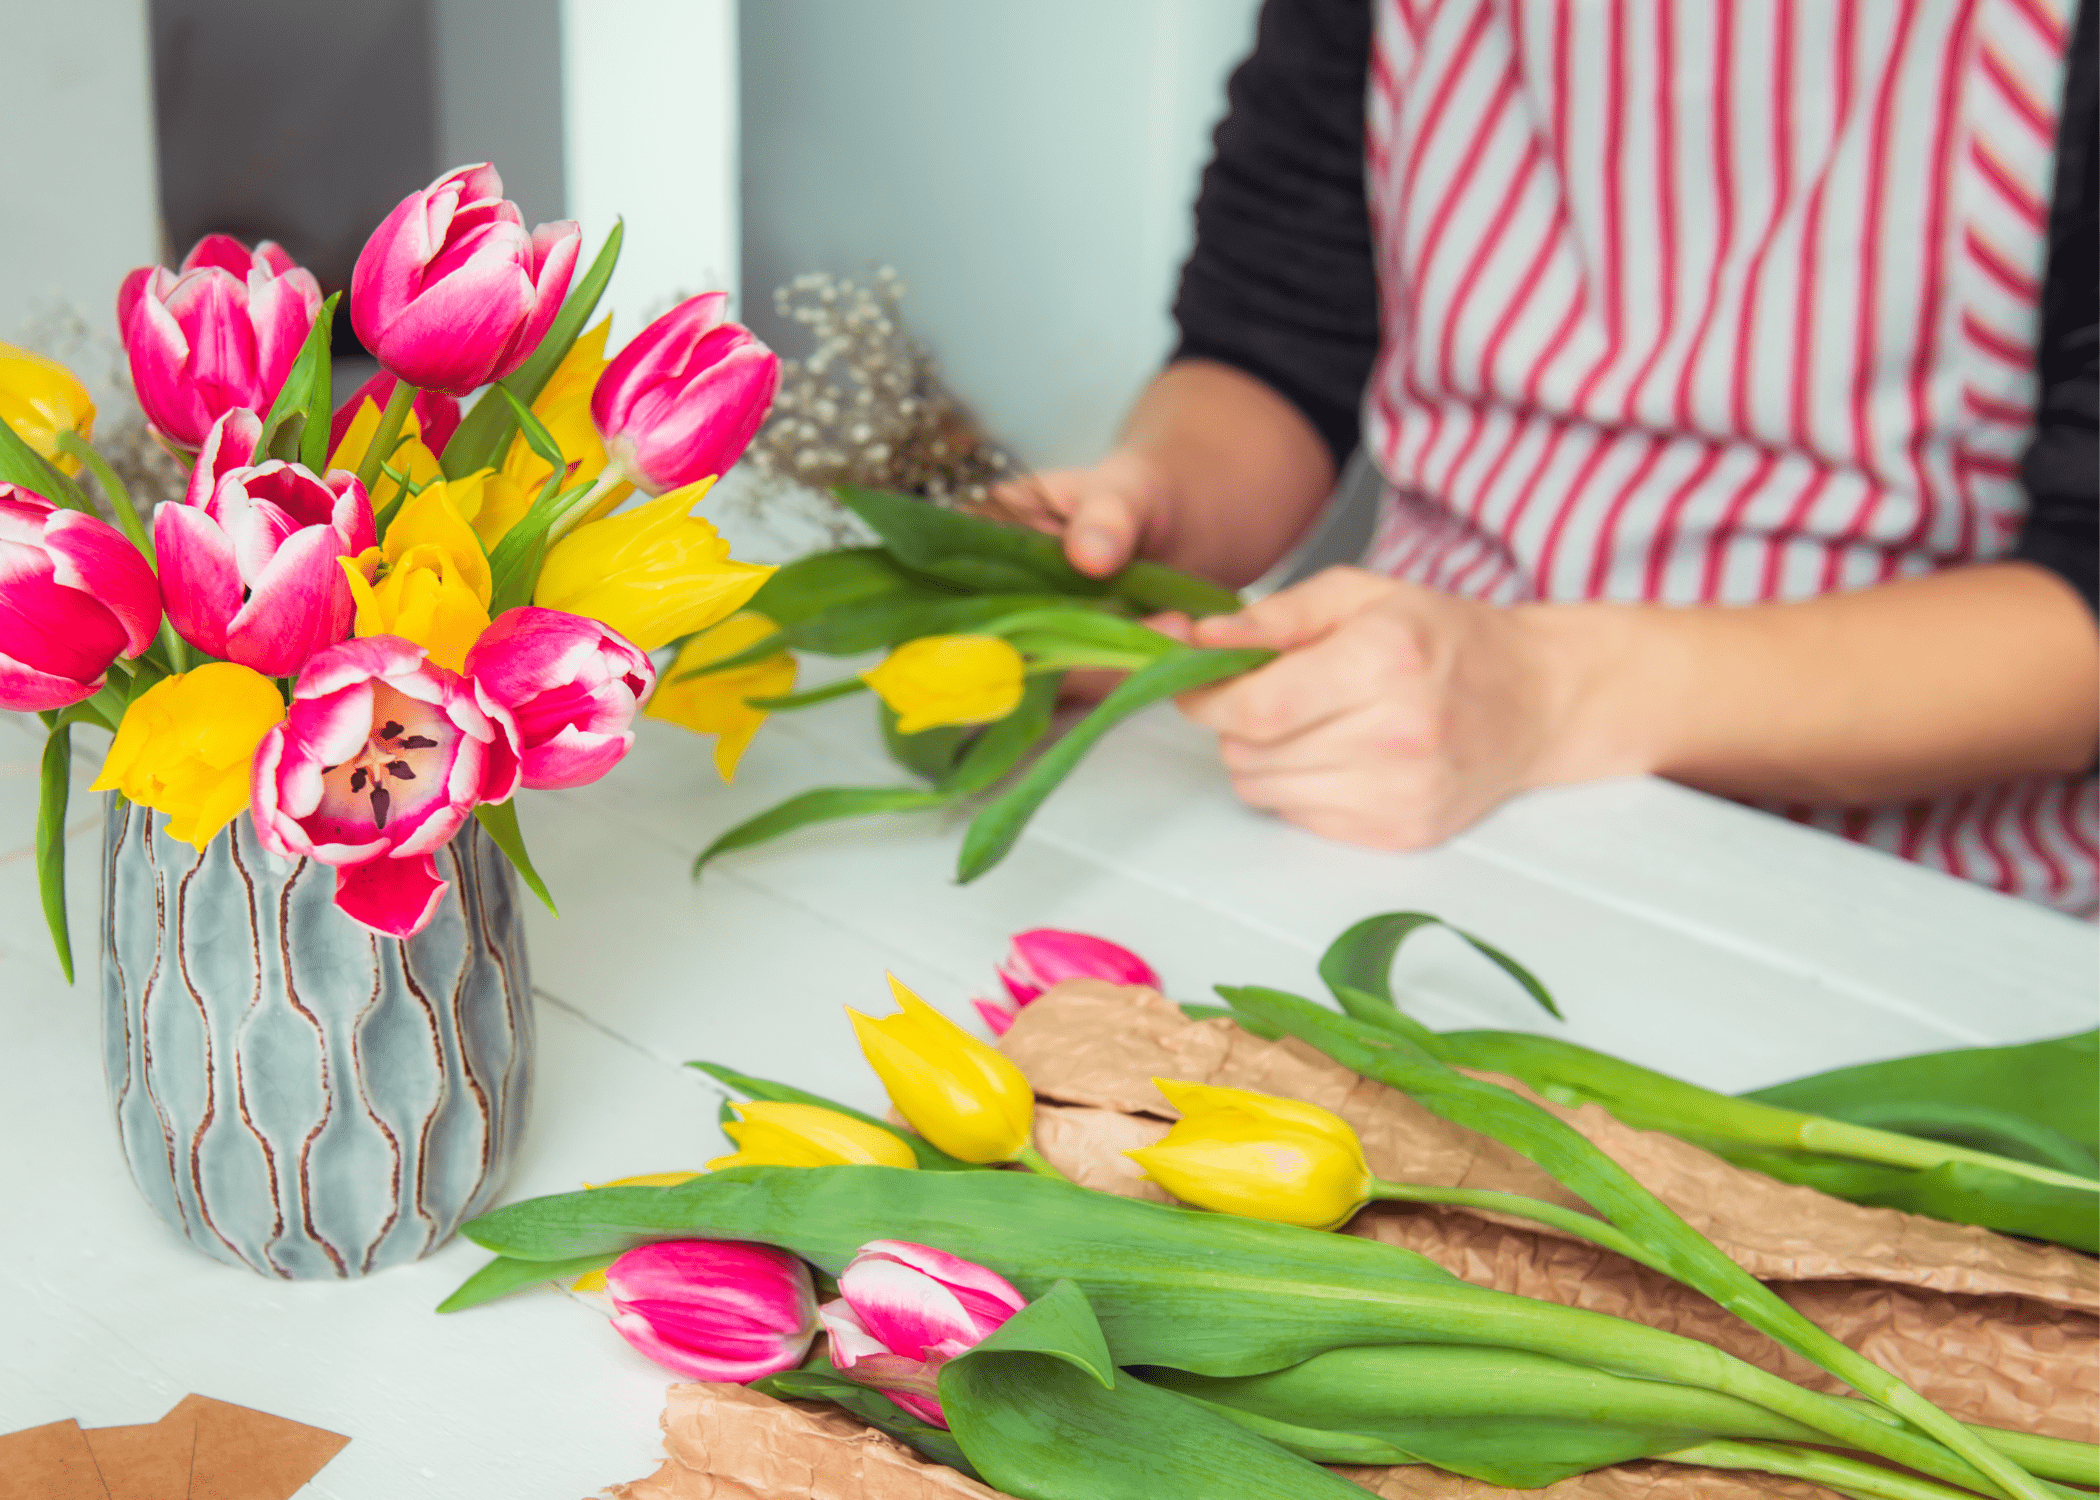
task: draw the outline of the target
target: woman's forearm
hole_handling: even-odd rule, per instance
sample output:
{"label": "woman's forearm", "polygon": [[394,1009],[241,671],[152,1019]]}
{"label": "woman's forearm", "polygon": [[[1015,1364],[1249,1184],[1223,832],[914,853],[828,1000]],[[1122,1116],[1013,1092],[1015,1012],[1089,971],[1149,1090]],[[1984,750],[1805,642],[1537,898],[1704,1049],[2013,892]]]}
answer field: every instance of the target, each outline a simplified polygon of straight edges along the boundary
{"label": "woman's forearm", "polygon": [[1194,360],[1169,365],[1145,390],[1126,421],[1113,459],[1136,464],[1158,488],[1155,507],[1139,546],[1146,555],[1237,588],[1259,576],[1287,552],[1316,517],[1335,481],[1334,466],[1318,433],[1296,407],[1264,383],[1226,365]]}
{"label": "woman's forearm", "polygon": [[1741,607],[1534,605],[1517,610],[1540,644],[1540,661],[1559,663],[1562,733],[1537,778],[1546,784],[1648,770],[1727,795],[1863,805],[1917,797],[2028,774],[2077,772],[2092,763],[2100,733],[2100,635],[2084,602],[2054,574],[2022,562],[1965,567],[1812,600]]}

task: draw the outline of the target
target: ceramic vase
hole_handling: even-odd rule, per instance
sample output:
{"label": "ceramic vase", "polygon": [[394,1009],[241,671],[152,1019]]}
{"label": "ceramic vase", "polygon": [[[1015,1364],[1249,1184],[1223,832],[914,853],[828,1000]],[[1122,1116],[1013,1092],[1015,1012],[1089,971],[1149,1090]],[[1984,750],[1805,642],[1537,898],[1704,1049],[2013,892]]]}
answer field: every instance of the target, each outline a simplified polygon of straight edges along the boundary
{"label": "ceramic vase", "polygon": [[263,849],[245,812],[200,852],[166,835],[165,816],[114,798],[105,818],[101,972],[106,1076],[122,1146],[138,1188],[163,1220],[203,1254],[274,1277],[352,1278],[429,1254],[498,1193],[524,1131],[535,1027],[514,870],[473,821],[434,857],[449,887],[432,921],[412,939],[387,939],[345,917],[333,904],[334,870],[310,859],[286,860]]}

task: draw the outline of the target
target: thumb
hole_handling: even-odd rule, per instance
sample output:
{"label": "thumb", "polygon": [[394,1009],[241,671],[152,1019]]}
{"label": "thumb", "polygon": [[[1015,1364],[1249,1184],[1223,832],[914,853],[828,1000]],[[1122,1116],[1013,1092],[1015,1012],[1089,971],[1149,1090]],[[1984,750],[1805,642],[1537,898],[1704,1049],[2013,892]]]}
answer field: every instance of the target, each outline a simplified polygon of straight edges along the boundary
{"label": "thumb", "polygon": [[1130,563],[1137,549],[1143,522],[1138,506],[1128,495],[1112,489],[1093,489],[1083,493],[1071,513],[1065,529],[1065,548],[1068,559],[1079,571],[1093,577],[1106,577]]}
{"label": "thumb", "polygon": [[1291,651],[1319,639],[1392,589],[1393,581],[1359,568],[1336,567],[1257,601],[1234,614],[1209,617],[1195,622],[1192,643],[1205,647],[1260,647]]}

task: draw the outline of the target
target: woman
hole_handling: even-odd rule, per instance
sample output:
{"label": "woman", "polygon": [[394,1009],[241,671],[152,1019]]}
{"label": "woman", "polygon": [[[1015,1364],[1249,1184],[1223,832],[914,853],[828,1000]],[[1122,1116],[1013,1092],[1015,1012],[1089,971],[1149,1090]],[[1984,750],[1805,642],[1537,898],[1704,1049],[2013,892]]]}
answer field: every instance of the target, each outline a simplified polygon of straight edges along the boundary
{"label": "woman", "polygon": [[1307,527],[1359,439],[1387,484],[1366,567],[1333,570],[1191,631],[1200,645],[1277,647],[1272,666],[1189,698],[1247,801],[1336,839],[1410,849],[1442,840],[1522,789],[1649,771],[1770,807],[2002,890],[2089,912],[2100,884],[2100,802],[2091,773],[2100,718],[2100,636],[2096,624],[2094,5],[2071,27],[2049,0],[1787,0],[1678,4],[1646,0],[1267,0],[1256,50],[1234,76],[1176,305],[1182,343],[1101,462],[1001,490],[1004,505],[1064,539],[1076,566],[1104,575],[1139,552],[1239,586],[1273,565]]}

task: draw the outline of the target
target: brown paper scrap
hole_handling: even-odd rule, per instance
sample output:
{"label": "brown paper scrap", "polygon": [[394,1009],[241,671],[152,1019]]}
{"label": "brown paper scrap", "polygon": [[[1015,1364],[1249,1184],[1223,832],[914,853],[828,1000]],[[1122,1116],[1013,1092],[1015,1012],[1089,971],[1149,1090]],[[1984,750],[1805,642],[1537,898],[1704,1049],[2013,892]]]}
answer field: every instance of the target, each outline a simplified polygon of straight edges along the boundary
{"label": "brown paper scrap", "polygon": [[0,1500],[262,1500],[290,1500],[350,1441],[347,1437],[242,1406],[191,1393],[155,1423],[85,1430],[71,1420],[0,1437]]}
{"label": "brown paper scrap", "polygon": [[733,1384],[698,1383],[671,1386],[662,1419],[667,1459],[655,1475],[602,1492],[614,1500],[892,1500],[1001,1500],[1002,1493],[928,1460],[838,1408],[802,1402],[785,1403]]}
{"label": "brown paper scrap", "polygon": [[72,1418],[0,1436],[0,1500],[108,1500],[110,1493],[101,1477],[83,1430]]}

